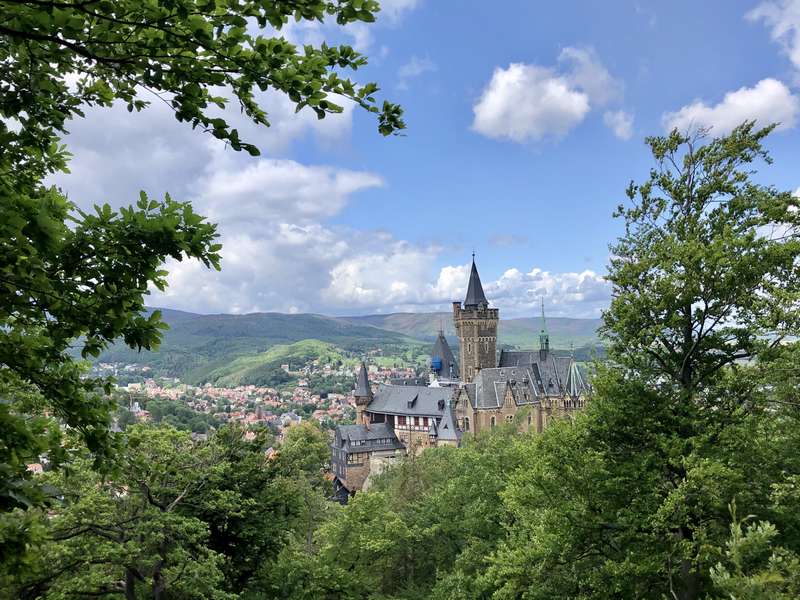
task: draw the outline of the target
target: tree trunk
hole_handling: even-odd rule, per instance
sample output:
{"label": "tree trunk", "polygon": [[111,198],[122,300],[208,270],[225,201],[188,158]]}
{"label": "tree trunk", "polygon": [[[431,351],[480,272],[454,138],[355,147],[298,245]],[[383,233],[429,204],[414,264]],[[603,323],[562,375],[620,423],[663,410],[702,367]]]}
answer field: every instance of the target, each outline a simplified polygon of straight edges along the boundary
{"label": "tree trunk", "polygon": [[125,600],[136,600],[135,587],[136,582],[134,573],[130,568],[126,568],[125,573]]}

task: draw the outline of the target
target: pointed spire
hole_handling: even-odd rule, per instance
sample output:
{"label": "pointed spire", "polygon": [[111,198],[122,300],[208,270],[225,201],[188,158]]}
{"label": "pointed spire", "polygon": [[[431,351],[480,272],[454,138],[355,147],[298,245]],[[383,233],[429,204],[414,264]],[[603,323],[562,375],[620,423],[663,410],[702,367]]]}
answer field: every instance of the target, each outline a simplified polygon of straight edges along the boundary
{"label": "pointed spire", "polygon": [[475,254],[473,251],[473,259],[467,293],[464,303],[464,307],[488,306],[488,302],[486,299],[478,273],[475,262]]}
{"label": "pointed spire", "polygon": [[542,295],[541,300],[541,317],[542,325],[539,338],[540,344],[540,355],[544,358],[549,351],[549,335],[547,331],[545,315],[544,304],[544,298]]}
{"label": "pointed spire", "polygon": [[369,383],[367,371],[365,363],[362,361],[358,375],[356,388],[353,395],[357,398],[372,398],[373,396]]}

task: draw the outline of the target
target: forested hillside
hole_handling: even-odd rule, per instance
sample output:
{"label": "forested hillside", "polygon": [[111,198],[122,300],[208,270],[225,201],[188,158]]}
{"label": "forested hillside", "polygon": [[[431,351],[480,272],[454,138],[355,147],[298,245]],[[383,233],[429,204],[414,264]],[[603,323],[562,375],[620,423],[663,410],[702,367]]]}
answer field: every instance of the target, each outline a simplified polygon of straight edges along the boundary
{"label": "forested hillside", "polygon": [[[191,384],[218,380],[222,374],[236,370],[245,363],[270,362],[264,353],[275,346],[291,344],[305,340],[314,340],[335,346],[348,354],[361,355],[378,350],[384,357],[419,356],[428,351],[441,322],[449,333],[453,328],[452,316],[444,313],[404,313],[355,317],[331,317],[309,314],[256,313],[241,315],[201,315],[168,309],[149,309],[149,313],[158,310],[169,329],[164,331],[162,344],[157,351],[135,351],[121,344],[112,346],[98,357],[97,361],[135,363],[150,366],[155,374],[178,377]],[[554,319],[546,321],[552,346],[564,352],[574,346],[579,361],[605,356],[598,340],[599,319]],[[536,348],[541,322],[536,319],[508,319],[500,322],[497,344],[522,348]],[[453,330],[449,337],[452,345],[457,352],[458,341]]]}
{"label": "forested hillside", "polygon": [[257,357],[276,345],[284,345],[311,339],[334,345],[348,352],[364,354],[371,350],[380,349],[387,355],[401,354],[410,349],[422,350],[424,343],[402,334],[366,325],[358,325],[335,318],[307,314],[293,315],[277,313],[256,313],[244,315],[196,315],[178,311],[164,310],[161,317],[170,327],[164,331],[163,341],[158,350],[139,352],[118,344],[112,347],[98,357],[97,361],[137,363],[150,366],[158,374],[176,376],[187,382],[205,382],[217,377],[216,370],[224,368],[239,357]]}

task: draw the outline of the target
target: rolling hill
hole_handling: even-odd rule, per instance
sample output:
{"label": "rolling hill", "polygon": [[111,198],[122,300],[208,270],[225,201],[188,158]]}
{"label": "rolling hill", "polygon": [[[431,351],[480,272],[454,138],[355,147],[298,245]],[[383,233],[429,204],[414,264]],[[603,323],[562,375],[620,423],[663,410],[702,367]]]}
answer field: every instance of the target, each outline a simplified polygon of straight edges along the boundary
{"label": "rolling hill", "polygon": [[[275,346],[293,344],[306,340],[315,340],[332,345],[349,355],[362,355],[374,350],[385,356],[414,355],[427,350],[442,324],[452,345],[458,348],[450,313],[400,313],[351,317],[330,317],[314,314],[257,313],[242,315],[203,315],[162,308],[162,317],[169,326],[160,349],[155,352],[136,352],[118,344],[100,356],[98,362],[137,363],[151,367],[155,375],[174,376],[191,383],[200,383],[222,377],[251,378],[240,373],[257,366],[246,362],[243,357],[258,358],[257,363],[268,363],[271,369],[275,361],[263,354]],[[572,343],[575,347],[592,346],[598,343],[597,332],[600,321],[596,319],[551,318],[547,320],[552,348],[566,350]],[[500,320],[498,345],[526,348],[538,348],[539,318]],[[225,370],[239,358],[235,371]]]}
{"label": "rolling hill", "polygon": [[356,324],[343,320],[319,315],[307,314],[256,313],[244,315],[200,315],[178,311],[164,310],[161,315],[170,328],[166,331],[160,349],[155,352],[136,352],[118,343],[99,357],[98,362],[137,363],[151,367],[155,374],[179,377],[188,382],[204,382],[210,372],[229,363],[239,357],[262,353],[274,346],[312,339],[333,344],[348,352],[363,353],[380,348],[384,354],[402,353],[411,346],[422,346],[424,342],[399,333],[380,329],[367,324]]}

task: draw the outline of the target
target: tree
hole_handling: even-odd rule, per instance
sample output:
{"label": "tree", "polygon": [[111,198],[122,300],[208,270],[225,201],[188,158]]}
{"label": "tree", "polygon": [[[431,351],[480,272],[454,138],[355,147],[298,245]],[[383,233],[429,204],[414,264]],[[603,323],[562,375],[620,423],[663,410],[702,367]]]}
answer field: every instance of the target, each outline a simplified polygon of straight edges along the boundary
{"label": "tree", "polygon": [[[728,536],[728,504],[733,500],[750,514],[775,523],[779,530],[793,531],[797,523],[776,503],[774,495],[798,470],[797,410],[786,403],[780,361],[789,361],[797,350],[779,343],[783,334],[796,330],[800,244],[796,197],[756,183],[750,170],[757,159],[770,160],[761,143],[772,128],[757,130],[747,122],[727,136],[711,139],[672,132],[668,136],[647,139],[657,164],[644,184],[629,186],[631,205],[616,211],[625,221],[625,233],[613,249],[609,278],[613,286],[613,301],[604,316],[604,329],[611,342],[610,363],[596,372],[591,403],[575,424],[559,423],[532,444],[527,470],[518,473],[505,496],[514,526],[492,562],[485,585],[499,597],[673,597],[687,600],[706,596],[714,590],[711,568],[723,560]],[[790,551],[800,543],[795,534],[784,538]]]}
{"label": "tree", "polygon": [[[327,509],[336,507],[326,501],[326,484],[321,477],[324,457],[320,451],[321,432],[312,426],[295,426],[289,440],[294,453],[266,455],[265,450],[275,440],[264,429],[249,441],[243,428],[229,424],[203,442],[193,442],[189,433],[167,426],[131,425],[126,432],[127,443],[114,458],[114,474],[106,478],[93,470],[84,450],[70,445],[69,452],[78,454],[63,471],[47,473],[43,477],[61,490],[63,500],[48,512],[29,510],[39,543],[21,551],[17,558],[24,567],[0,579],[11,598],[121,595],[127,598],[228,598],[258,587],[258,579],[273,568],[274,560],[293,539],[305,540],[309,524],[325,521]],[[16,514],[18,525],[25,522]]]}
{"label": "tree", "polygon": [[197,496],[220,469],[218,449],[210,444],[194,444],[188,434],[166,427],[159,428],[137,425],[129,428],[127,447],[117,458],[117,475],[112,479],[104,478],[91,469],[91,462],[82,458],[71,463],[71,472],[64,475],[54,473],[52,479],[61,488],[64,499],[63,506],[47,522],[48,542],[35,549],[40,558],[38,568],[18,575],[23,579],[17,594],[23,597],[38,597],[41,593],[51,597],[122,595],[126,598],[141,597],[142,592],[153,598],[224,598],[222,568],[223,556],[207,548],[208,526],[196,517],[186,515],[182,509]]}
{"label": "tree", "polygon": [[697,400],[723,367],[755,356],[799,328],[800,274],[795,258],[800,254],[800,200],[791,193],[756,183],[751,176],[754,161],[772,162],[761,142],[775,127],[756,129],[753,121],[737,127],[730,135],[708,140],[705,130],[689,136],[674,130],[667,136],[647,139],[657,165],[642,185],[630,184],[627,193],[632,206],[621,205],[615,214],[625,221],[625,233],[613,247],[609,275],[614,294],[610,309],[604,315],[604,330],[612,342],[611,358],[650,382],[663,381],[666,387],[680,390],[681,401]]}
{"label": "tree", "polygon": [[0,511],[44,503],[46,494],[33,483],[24,465],[46,454],[54,467],[62,457],[57,422],[78,431],[100,467],[114,451],[114,437],[108,432],[114,403],[107,398],[112,380],[88,377],[82,364],[74,360],[70,351],[76,345],[85,359],[96,355],[118,338],[133,349],[156,349],[164,326],[157,311],[146,316],[144,300],[149,288],[165,289],[167,272],[161,269],[165,259],[198,259],[208,267],[220,269],[220,249],[216,228],[185,203],[171,199],[155,200],[142,193],[135,205],[115,211],[107,204],[87,213],[79,210],[58,191],[41,183],[48,174],[66,170],[69,156],[60,141],[71,119],[82,117],[84,107],[125,103],[130,111],[144,110],[148,103],[138,93],[150,90],[173,108],[176,118],[227,142],[235,150],[259,152],[213,111],[232,98],[245,115],[258,124],[269,125],[268,113],[257,101],[256,92],[270,89],[287,95],[299,109],[313,110],[319,118],[342,110],[331,98],[345,98],[378,115],[379,131],[386,136],[404,127],[399,106],[386,102],[378,108],[375,84],[356,85],[339,72],[361,68],[367,60],[348,46],[295,46],[276,34],[267,37],[253,32],[268,27],[278,31],[290,20],[334,20],[340,24],[373,20],[379,5],[373,0],[296,0],[281,2],[179,0],[169,3],[120,0],[65,2],[54,0],[1,0],[0,35],[0,207],[0,437]]}
{"label": "tree", "polygon": [[[771,128],[757,130],[749,122],[717,140],[672,134],[647,140],[657,163],[647,182],[629,189],[633,207],[619,209],[627,228],[615,249],[609,275],[614,298],[603,319],[611,344],[608,363],[596,365],[588,407],[573,419],[553,422],[540,436],[493,432],[458,449],[436,448],[389,470],[368,492],[362,492],[318,531],[312,548],[303,552],[299,543],[286,545],[272,570],[273,588],[285,597],[357,597],[542,599],[557,598],[753,598],[796,594],[796,563],[800,547],[800,415],[796,381],[800,343],[780,338],[796,329],[800,267],[797,198],[756,182],[751,170],[756,159],[770,160],[761,143]],[[735,518],[732,530],[729,505],[733,502],[757,524],[745,530]]]}

